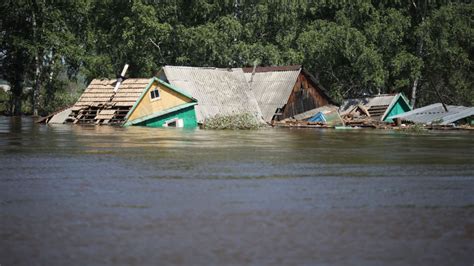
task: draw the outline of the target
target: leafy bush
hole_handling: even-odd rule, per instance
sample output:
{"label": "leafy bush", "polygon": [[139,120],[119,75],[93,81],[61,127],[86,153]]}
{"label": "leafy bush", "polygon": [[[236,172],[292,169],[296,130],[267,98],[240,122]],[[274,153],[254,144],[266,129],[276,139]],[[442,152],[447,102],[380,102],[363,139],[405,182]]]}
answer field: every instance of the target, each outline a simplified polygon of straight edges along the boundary
{"label": "leafy bush", "polygon": [[230,129],[234,130],[238,129],[242,129],[246,130],[255,129],[265,126],[265,123],[261,122],[253,115],[249,113],[241,113],[243,114],[221,115],[217,115],[211,118],[205,120],[204,125],[204,129]]}

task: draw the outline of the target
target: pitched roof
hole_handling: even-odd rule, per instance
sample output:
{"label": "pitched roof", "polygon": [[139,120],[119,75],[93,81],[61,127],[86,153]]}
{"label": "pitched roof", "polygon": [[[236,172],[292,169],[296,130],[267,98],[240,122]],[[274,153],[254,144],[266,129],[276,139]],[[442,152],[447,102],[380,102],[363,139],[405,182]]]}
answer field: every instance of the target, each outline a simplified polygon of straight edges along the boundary
{"label": "pitched roof", "polygon": [[321,95],[327,99],[331,104],[335,104],[333,100],[329,97],[327,92],[314,76],[304,69],[303,69],[301,65],[291,65],[289,66],[281,66],[259,67],[254,68],[252,67],[243,68],[247,80],[256,97],[265,120],[269,122],[271,121],[276,110],[283,107],[288,102],[294,86],[297,81],[298,77],[301,73],[305,75],[308,80],[314,84],[319,90]]}
{"label": "pitched roof", "polygon": [[[115,78],[111,80],[107,79],[93,79],[89,85],[78,100],[73,107],[73,110],[85,106],[97,106],[105,103],[109,103],[109,101],[113,95],[113,90],[116,82]],[[133,106],[136,101],[140,96],[143,90],[149,83],[150,79],[141,78],[139,79],[128,79],[124,80],[110,103],[112,103],[118,106]]]}
{"label": "pitched roof", "polygon": [[[303,67],[300,65],[291,65],[289,66],[274,66],[256,67],[255,70],[256,73],[265,72],[284,71],[297,71],[301,69]],[[252,73],[254,68],[252,67],[246,67],[244,68],[241,69],[245,72],[243,73]]]}
{"label": "pitched roof", "polygon": [[346,99],[340,107],[339,110],[341,117],[350,113],[359,106],[363,106],[370,113],[371,117],[378,118],[383,121],[385,117],[388,113],[391,108],[396,102],[400,97],[409,103],[406,98],[400,93],[396,94],[383,94],[375,96],[369,97]]}
{"label": "pitched roof", "polygon": [[161,69],[159,77],[174,86],[181,88],[197,99],[199,103],[196,107],[196,114],[198,122],[202,122],[206,119],[219,114],[224,115],[240,113],[251,113],[260,118],[262,116],[258,104],[245,79],[242,69],[228,69],[205,67],[166,66]]}
{"label": "pitched roof", "polygon": [[257,67],[253,75],[253,68],[245,68],[244,70],[246,79],[256,98],[262,112],[263,117],[265,121],[270,122],[278,108],[282,108],[288,101],[294,86],[301,71],[301,66],[290,66],[286,67]]}
{"label": "pitched roof", "polygon": [[138,79],[128,79],[124,80],[115,95],[113,91],[116,83],[115,79],[111,80],[107,79],[94,79],[92,81],[72,108],[72,112],[70,116],[66,121],[77,123],[119,124],[123,123],[126,115],[135,103],[142,93],[144,89],[149,83],[150,79],[140,78]]}
{"label": "pitched roof", "polygon": [[441,125],[446,125],[457,121],[461,119],[469,117],[474,115],[474,107],[469,107],[449,105],[447,106],[448,112],[446,112],[441,103],[436,103],[420,108],[418,108],[408,112],[390,117],[391,119],[400,118],[405,121],[409,121],[417,123],[427,124],[438,123]]}

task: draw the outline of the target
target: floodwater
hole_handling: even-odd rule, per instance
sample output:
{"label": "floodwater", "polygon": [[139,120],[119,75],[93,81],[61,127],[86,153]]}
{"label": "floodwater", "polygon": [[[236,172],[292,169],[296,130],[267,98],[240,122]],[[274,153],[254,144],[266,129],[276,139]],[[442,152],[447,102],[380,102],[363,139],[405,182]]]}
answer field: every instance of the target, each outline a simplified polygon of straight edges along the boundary
{"label": "floodwater", "polygon": [[14,118],[0,117],[0,265],[9,265],[470,265],[474,262],[474,133],[457,131],[415,133],[369,130],[267,129],[255,131],[216,131],[142,128],[138,127],[125,128],[60,125],[35,125],[30,118]]}

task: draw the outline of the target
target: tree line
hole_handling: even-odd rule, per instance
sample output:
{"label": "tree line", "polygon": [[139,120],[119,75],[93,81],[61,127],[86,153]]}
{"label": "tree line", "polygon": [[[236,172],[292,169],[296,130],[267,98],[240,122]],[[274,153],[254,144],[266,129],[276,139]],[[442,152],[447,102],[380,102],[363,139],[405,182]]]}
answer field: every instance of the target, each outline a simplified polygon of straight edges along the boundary
{"label": "tree line", "polygon": [[130,65],[128,76],[134,77],[151,77],[164,65],[231,67],[285,65],[301,64],[316,77],[336,101],[349,97],[380,93],[404,92],[416,106],[442,101],[448,104],[469,105],[474,103],[473,77],[474,5],[469,1],[401,0],[314,1],[310,0],[252,0],[124,0],[120,1],[104,0],[3,0],[0,5],[3,14],[0,18],[0,78],[6,80],[12,87],[4,103],[8,114],[34,113],[43,114],[76,100],[84,83],[99,77],[114,78],[126,62]]}

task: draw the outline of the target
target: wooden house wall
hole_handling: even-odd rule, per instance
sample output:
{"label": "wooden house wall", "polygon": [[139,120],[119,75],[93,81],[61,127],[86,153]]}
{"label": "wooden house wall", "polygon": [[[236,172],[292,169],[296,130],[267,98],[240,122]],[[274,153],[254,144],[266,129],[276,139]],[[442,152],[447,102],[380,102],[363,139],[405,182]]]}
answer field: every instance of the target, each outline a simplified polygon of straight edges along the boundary
{"label": "wooden house wall", "polygon": [[[137,106],[133,112],[127,120],[132,121],[135,119],[143,117],[171,108],[175,107],[179,105],[191,102],[192,100],[172,90],[161,84],[154,82],[150,88],[144,93],[146,93],[139,103],[137,103]],[[157,85],[159,88],[160,98],[152,100],[150,96],[150,91],[154,89]]]}
{"label": "wooden house wall", "polygon": [[300,73],[294,86],[288,101],[279,119],[282,120],[307,111],[316,108],[329,104],[329,100],[325,95],[304,73]]}

